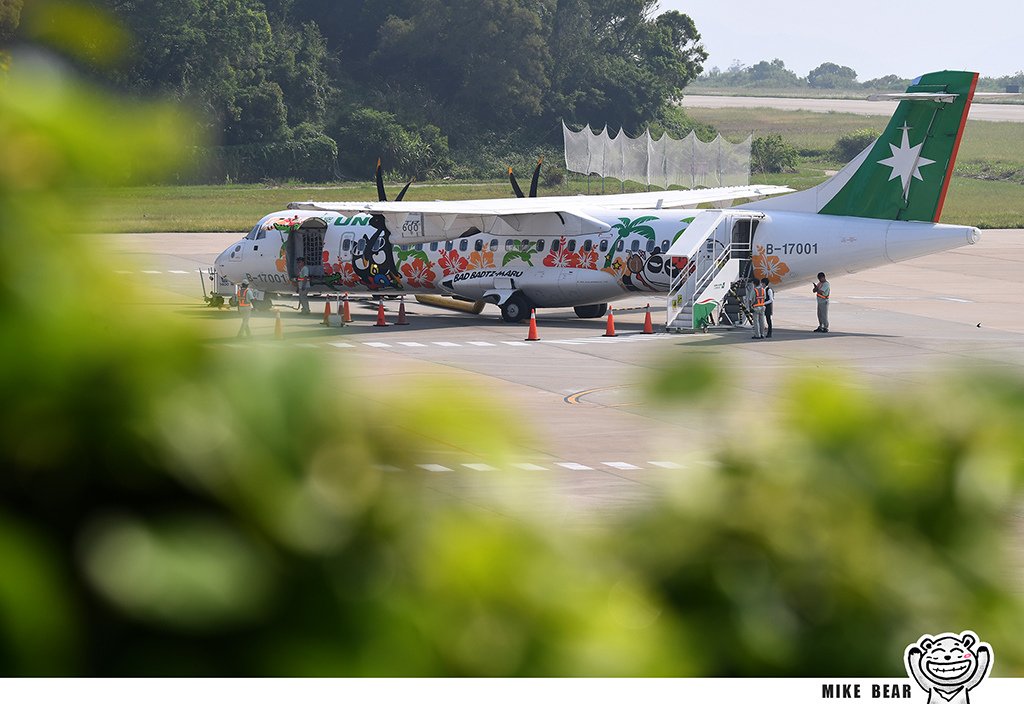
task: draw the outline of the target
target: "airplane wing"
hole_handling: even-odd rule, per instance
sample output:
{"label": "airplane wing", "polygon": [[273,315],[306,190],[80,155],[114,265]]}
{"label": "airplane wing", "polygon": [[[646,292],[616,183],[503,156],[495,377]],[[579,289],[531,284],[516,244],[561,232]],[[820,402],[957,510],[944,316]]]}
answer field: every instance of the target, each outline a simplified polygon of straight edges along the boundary
{"label": "airplane wing", "polygon": [[751,185],[705,189],[662,191],[608,195],[589,195],[445,201],[345,202],[292,202],[288,208],[326,211],[350,215],[363,213],[380,214],[385,217],[394,241],[399,243],[453,239],[485,232],[501,236],[521,236],[525,233],[561,234],[571,236],[609,231],[611,224],[602,211],[620,209],[665,209],[687,207],[742,198],[757,198],[793,191],[784,186]]}

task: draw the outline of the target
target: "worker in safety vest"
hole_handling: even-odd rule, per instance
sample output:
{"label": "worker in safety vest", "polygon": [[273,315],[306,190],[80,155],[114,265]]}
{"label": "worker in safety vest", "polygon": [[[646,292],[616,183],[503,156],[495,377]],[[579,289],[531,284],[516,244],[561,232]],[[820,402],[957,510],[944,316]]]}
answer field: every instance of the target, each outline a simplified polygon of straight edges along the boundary
{"label": "worker in safety vest", "polygon": [[753,294],[751,305],[751,311],[753,315],[755,333],[751,339],[764,339],[766,332],[766,327],[765,308],[767,300],[767,295],[765,287],[760,280],[754,279]]}
{"label": "worker in safety vest", "polygon": [[767,326],[767,331],[766,338],[771,338],[773,329],[772,322],[774,296],[774,292],[770,285],[770,280],[767,278],[762,278],[761,283],[766,292],[765,315]]}
{"label": "worker in safety vest", "polygon": [[253,303],[255,299],[255,294],[253,290],[249,288],[248,282],[244,281],[240,284],[238,295],[238,309],[242,320],[240,328],[236,337],[240,338],[244,336],[251,337],[252,335],[249,324],[253,308]]}
{"label": "worker in safety vest", "polygon": [[824,272],[817,273],[818,282],[813,285],[812,289],[816,296],[817,304],[817,310],[818,328],[813,331],[819,333],[829,333],[829,324],[828,313],[830,293],[830,285]]}
{"label": "worker in safety vest", "polygon": [[299,269],[296,281],[296,289],[298,293],[301,309],[300,314],[310,314],[310,310],[308,300],[308,292],[310,287],[309,268],[306,263],[304,258],[298,258],[297,262]]}

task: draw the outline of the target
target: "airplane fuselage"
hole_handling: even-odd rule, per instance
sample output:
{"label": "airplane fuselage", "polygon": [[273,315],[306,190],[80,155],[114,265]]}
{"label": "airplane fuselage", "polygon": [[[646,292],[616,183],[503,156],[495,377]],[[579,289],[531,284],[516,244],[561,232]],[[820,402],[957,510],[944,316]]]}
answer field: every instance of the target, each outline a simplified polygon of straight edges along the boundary
{"label": "airplane fuselage", "polygon": [[[344,216],[337,213],[289,210],[268,215],[243,239],[216,259],[219,272],[235,283],[247,278],[259,289],[268,292],[294,291],[297,271],[295,259],[305,252],[313,292],[364,292],[387,295],[412,294],[454,295],[473,300],[488,300],[488,293],[508,287],[523,292],[536,307],[588,306],[639,294],[662,294],[668,290],[673,276],[687,262],[673,261],[664,254],[702,209],[593,211],[594,217],[617,224],[607,231],[573,236],[533,234],[511,237],[480,233],[446,241],[416,242],[414,238],[371,226],[369,215]],[[769,278],[777,290],[811,281],[819,270],[841,275],[972,243],[979,237],[976,228],[760,209],[762,215],[749,235],[755,275]],[[735,236],[736,223],[729,217],[712,237],[725,244]],[[289,245],[290,237],[302,240]]]}

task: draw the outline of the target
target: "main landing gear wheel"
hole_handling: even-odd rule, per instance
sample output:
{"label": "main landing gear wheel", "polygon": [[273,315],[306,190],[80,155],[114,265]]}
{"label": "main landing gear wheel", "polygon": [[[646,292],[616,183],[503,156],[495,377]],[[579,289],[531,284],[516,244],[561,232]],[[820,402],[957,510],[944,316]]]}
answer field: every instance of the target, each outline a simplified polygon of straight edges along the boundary
{"label": "main landing gear wheel", "polygon": [[529,300],[521,292],[515,292],[501,307],[501,311],[502,319],[506,322],[518,323],[526,319],[530,316],[531,306]]}
{"label": "main landing gear wheel", "polygon": [[254,309],[263,312],[272,310],[273,304],[273,299],[270,293],[265,293],[262,299],[255,300],[253,304]]}
{"label": "main landing gear wheel", "polygon": [[584,319],[591,318],[599,318],[603,317],[607,314],[608,304],[596,304],[584,306],[577,306],[573,308],[577,316]]}

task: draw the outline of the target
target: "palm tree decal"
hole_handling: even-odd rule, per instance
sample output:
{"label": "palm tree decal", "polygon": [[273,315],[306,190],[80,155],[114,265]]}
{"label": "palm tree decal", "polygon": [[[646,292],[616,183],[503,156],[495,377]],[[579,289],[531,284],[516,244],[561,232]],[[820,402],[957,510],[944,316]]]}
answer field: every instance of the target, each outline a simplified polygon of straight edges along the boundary
{"label": "palm tree decal", "polygon": [[509,250],[504,256],[501,266],[505,266],[511,261],[515,259],[519,259],[527,263],[528,265],[533,266],[531,259],[532,255],[537,252],[536,245],[528,240],[513,240],[513,249]]}
{"label": "palm tree decal", "polygon": [[638,234],[653,242],[656,237],[654,230],[650,226],[642,224],[646,222],[659,220],[657,216],[651,216],[650,215],[640,217],[632,221],[627,218],[619,218],[619,223],[612,226],[613,229],[617,231],[618,235],[609,249],[605,263],[605,268],[610,266],[619,243],[631,234]]}

